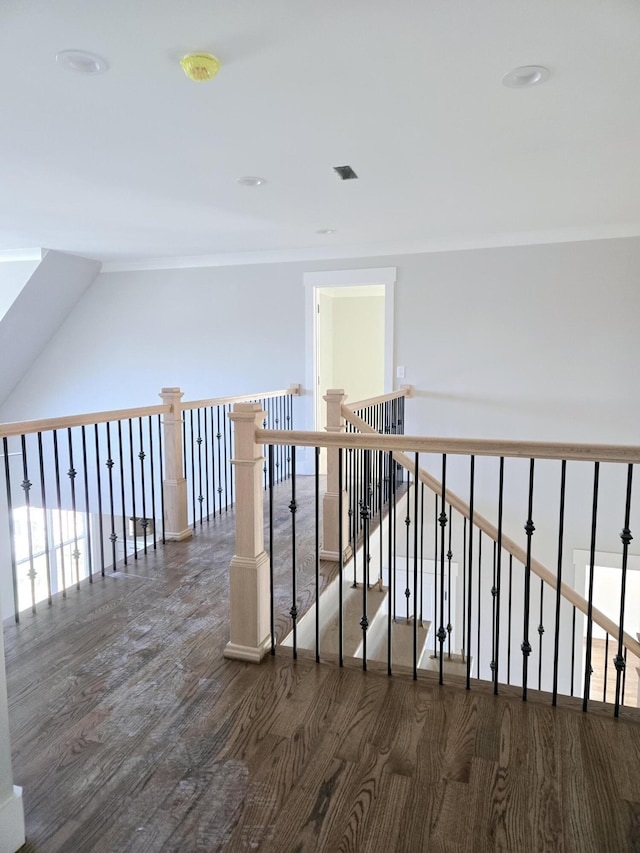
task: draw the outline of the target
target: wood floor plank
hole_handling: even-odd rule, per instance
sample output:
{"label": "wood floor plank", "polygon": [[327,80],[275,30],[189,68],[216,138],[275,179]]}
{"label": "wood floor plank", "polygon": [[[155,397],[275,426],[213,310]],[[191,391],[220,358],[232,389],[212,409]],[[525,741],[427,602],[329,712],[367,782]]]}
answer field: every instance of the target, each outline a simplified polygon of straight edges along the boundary
{"label": "wood floor plank", "polygon": [[[228,569],[233,547],[233,512],[200,528],[192,541],[171,544],[88,586],[4,628],[15,782],[23,785],[28,841],[22,853],[160,853],[225,850],[312,851],[492,852],[640,853],[640,723],[632,717],[616,721],[594,702],[589,714],[491,694],[490,689],[442,686],[422,672],[416,682],[400,671],[389,679],[384,669],[363,673],[356,660],[343,668],[304,657],[292,662],[288,648],[257,666],[222,658],[228,635]],[[313,600],[315,577],[309,484],[300,483],[300,545],[296,571],[301,603]],[[275,563],[279,631],[284,635],[290,626],[291,563],[287,544],[279,541]],[[276,515],[276,532],[290,525],[287,493]],[[331,578],[336,566],[322,565],[323,584]]]}

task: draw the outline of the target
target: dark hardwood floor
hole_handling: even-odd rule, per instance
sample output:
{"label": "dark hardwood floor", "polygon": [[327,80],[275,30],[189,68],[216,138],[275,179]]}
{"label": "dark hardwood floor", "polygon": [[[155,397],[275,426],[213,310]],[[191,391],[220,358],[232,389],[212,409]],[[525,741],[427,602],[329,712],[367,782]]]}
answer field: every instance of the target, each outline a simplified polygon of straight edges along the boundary
{"label": "dark hardwood floor", "polygon": [[[489,695],[486,691],[439,687],[427,673],[417,681],[301,658],[294,663],[285,649],[258,666],[223,659],[222,652],[227,639],[228,565],[232,551],[233,513],[224,518],[208,524],[191,542],[171,544],[90,585],[5,627],[14,779],[23,786],[28,838],[25,853],[196,851],[428,851],[454,853],[473,851],[612,853],[640,850],[640,723]],[[298,517],[301,595],[312,572],[309,484],[301,483]],[[290,605],[283,567],[278,609],[284,614]],[[287,630],[287,616],[278,618],[279,633]],[[280,511],[277,525],[286,525],[288,513]],[[323,564],[325,578],[333,569]]]}

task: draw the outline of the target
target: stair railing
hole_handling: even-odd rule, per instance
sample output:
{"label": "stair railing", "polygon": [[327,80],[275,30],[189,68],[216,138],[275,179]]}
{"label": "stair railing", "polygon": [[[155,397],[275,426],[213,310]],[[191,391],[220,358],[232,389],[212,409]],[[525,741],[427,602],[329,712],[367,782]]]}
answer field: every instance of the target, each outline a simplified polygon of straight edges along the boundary
{"label": "stair railing", "polygon": [[[619,712],[624,697],[625,654],[640,656],[640,643],[624,630],[625,601],[624,584],[621,595],[619,624],[596,608],[592,588],[586,600],[533,556],[531,539],[535,530],[530,507],[525,526],[528,545],[524,548],[504,534],[502,508],[497,527],[474,509],[473,473],[476,457],[494,457],[503,471],[504,459],[517,458],[527,460],[532,472],[536,460],[558,460],[565,469],[567,462],[591,463],[596,469],[609,463],[625,465],[628,472],[627,510],[631,499],[631,472],[640,459],[640,447],[596,446],[380,435],[340,400],[340,415],[363,432],[344,433],[340,423],[328,423],[332,428],[327,433],[260,429],[262,416],[259,406],[243,410],[241,405],[231,417],[243,426],[246,458],[238,456],[238,466],[262,466],[262,447],[290,446],[292,463],[291,499],[288,506],[294,530],[296,515],[302,509],[296,495],[295,460],[297,448],[313,447],[317,464],[319,448],[328,448],[337,459],[335,506],[337,570],[341,590],[347,555],[346,536],[348,525],[344,484],[345,456],[349,450],[365,450],[366,466],[377,453],[388,454],[389,464],[398,463],[411,473],[412,481],[426,486],[439,500],[439,510],[434,526],[437,532],[440,591],[436,635],[439,646],[436,657],[440,683],[445,683],[445,641],[451,637],[443,605],[446,576],[451,569],[451,540],[445,531],[454,511],[464,518],[466,588],[463,603],[467,648],[465,661],[467,686],[471,686],[471,658],[475,656],[475,680],[485,680],[479,645],[473,650],[472,631],[480,636],[480,621],[475,622],[471,607],[490,612],[490,660],[494,690],[506,682],[502,676],[506,651],[500,632],[506,630],[505,608],[500,609],[500,594],[507,596],[507,582],[500,576],[502,551],[509,557],[512,582],[508,594],[523,598],[519,620],[521,627],[522,677],[509,682],[521,688],[524,700],[533,689],[529,658],[537,654],[531,643],[530,623],[536,620],[537,607],[545,615],[551,603],[557,608],[553,662],[557,669],[559,658],[558,642],[567,633],[564,609],[560,618],[560,602],[573,613],[573,629],[569,628],[576,669],[582,660],[581,649],[575,650],[576,612],[587,616],[587,637],[583,699],[585,710],[590,698],[591,654],[594,625],[600,626],[615,644],[616,695],[615,714]],[[271,526],[269,537],[269,555],[264,552],[262,498],[254,489],[251,500],[250,524],[244,517],[243,503],[238,503],[236,521],[239,531],[251,530],[250,540],[233,561],[230,576],[232,606],[230,656],[256,660],[282,640],[284,627],[293,629],[293,654],[297,654],[297,634],[303,609],[315,606],[317,625],[321,623],[319,592],[330,576],[318,533],[314,571],[301,585],[301,576],[312,564],[304,559],[304,572],[296,559],[296,536],[292,536],[291,585],[290,606],[286,617],[274,614],[274,573],[282,573],[281,554]],[[446,457],[468,456],[471,473],[469,504],[446,486]],[[481,602],[481,589],[472,573],[473,566],[484,567],[493,547],[492,586],[489,602]],[[439,481],[420,466],[419,457],[440,455],[443,475]],[[407,587],[414,603],[410,621],[415,635],[418,629],[418,569]],[[363,583],[361,626],[365,649],[370,625],[367,600],[367,583]],[[416,489],[407,494],[416,527],[419,513],[424,513],[426,502]],[[623,528],[623,576],[627,568],[628,547],[631,537],[627,516]],[[476,534],[491,542],[483,558],[475,550]],[[416,677],[420,653],[414,640],[412,671]],[[315,487],[315,512],[318,525],[321,514],[319,488]],[[316,630],[315,657],[322,656],[322,643]],[[542,588],[556,592],[556,600],[543,599]],[[418,538],[413,539],[413,559],[418,563]],[[544,688],[540,650],[538,686]],[[252,617],[246,619],[246,605],[257,595],[251,606]],[[537,575],[542,587],[539,594],[531,581]],[[554,704],[559,690],[557,674],[554,678]],[[328,394],[337,406],[340,390]],[[390,673],[392,653],[389,639],[387,661]],[[514,572],[513,560],[521,564],[521,572]],[[269,588],[271,593],[264,601],[259,595]],[[529,501],[533,495],[533,476],[529,484]],[[370,507],[363,501],[365,521]],[[366,652],[361,651],[362,663],[366,669]],[[510,623],[509,636],[518,629]],[[338,603],[342,618],[342,591]],[[270,486],[266,492],[271,498],[274,491]],[[247,641],[249,624],[252,641]],[[275,511],[270,503],[269,516]]]}
{"label": "stair railing", "polygon": [[[0,424],[0,445],[5,489],[0,491],[0,512],[7,534],[0,537],[0,562],[4,596],[13,597],[15,620],[24,609],[35,612],[40,601],[51,603],[56,592],[65,596],[69,590],[130,562],[168,540],[188,539],[199,524],[230,508],[234,499],[234,473],[230,463],[234,444],[226,415],[236,401],[259,400],[265,411],[264,425],[293,426],[292,397],[299,395],[299,385],[287,389],[184,403],[179,388],[163,388],[159,405],[13,423]],[[280,480],[290,475],[283,458]]]}

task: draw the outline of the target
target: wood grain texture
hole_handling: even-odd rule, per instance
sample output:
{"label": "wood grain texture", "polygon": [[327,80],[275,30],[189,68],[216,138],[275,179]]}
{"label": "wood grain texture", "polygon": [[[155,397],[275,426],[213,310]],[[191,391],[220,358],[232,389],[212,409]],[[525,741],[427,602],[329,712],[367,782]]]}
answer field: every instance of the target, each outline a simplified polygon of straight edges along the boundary
{"label": "wood grain texture", "polygon": [[[172,544],[136,563],[135,574],[124,571],[69,592],[66,599],[5,627],[14,777],[24,790],[28,842],[22,853],[190,853],[194,851],[392,851],[617,853],[640,850],[640,722],[522,701],[515,695],[493,696],[489,690],[438,686],[433,674],[386,676],[348,660],[344,668],[302,657],[294,662],[287,648],[257,666],[222,658],[228,635],[228,567],[233,549],[232,511],[201,528],[194,540]],[[299,486],[300,559],[296,568],[301,600],[310,602],[315,594],[311,492]],[[275,559],[278,614],[290,607],[291,564],[285,545]],[[276,523],[281,532],[289,524],[286,485]],[[290,619],[279,617],[278,633],[286,632]],[[322,586],[335,569],[323,565]]]}

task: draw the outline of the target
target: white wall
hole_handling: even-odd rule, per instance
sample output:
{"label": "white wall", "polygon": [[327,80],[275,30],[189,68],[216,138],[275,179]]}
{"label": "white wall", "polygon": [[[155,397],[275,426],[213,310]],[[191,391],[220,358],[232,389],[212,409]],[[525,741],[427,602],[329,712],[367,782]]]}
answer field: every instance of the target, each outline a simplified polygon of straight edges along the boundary
{"label": "white wall", "polygon": [[0,411],[2,421],[159,403],[158,393],[162,386],[180,386],[189,400],[284,387],[303,379],[304,347],[302,267],[270,266],[101,274],[77,304],[70,316]]}
{"label": "white wall", "polygon": [[[0,356],[2,360],[2,370],[0,374],[0,402],[5,401],[41,355],[46,360],[46,349],[51,339],[97,275],[101,266],[100,262],[55,251],[48,250],[5,314],[0,320]],[[77,358],[76,352],[70,358]]]}
{"label": "white wall", "polygon": [[[396,362],[406,367],[405,381],[415,386],[415,396],[407,408],[407,429],[445,435],[631,442],[637,440],[640,404],[634,391],[640,343],[638,325],[640,302],[640,238],[403,256],[383,259],[397,267],[395,338]],[[305,358],[303,272],[313,269],[380,266],[380,258],[326,263],[299,263],[124,273],[100,273],[0,411],[2,420],[152,402],[160,386],[177,384],[192,398],[296,381],[303,375]]]}

